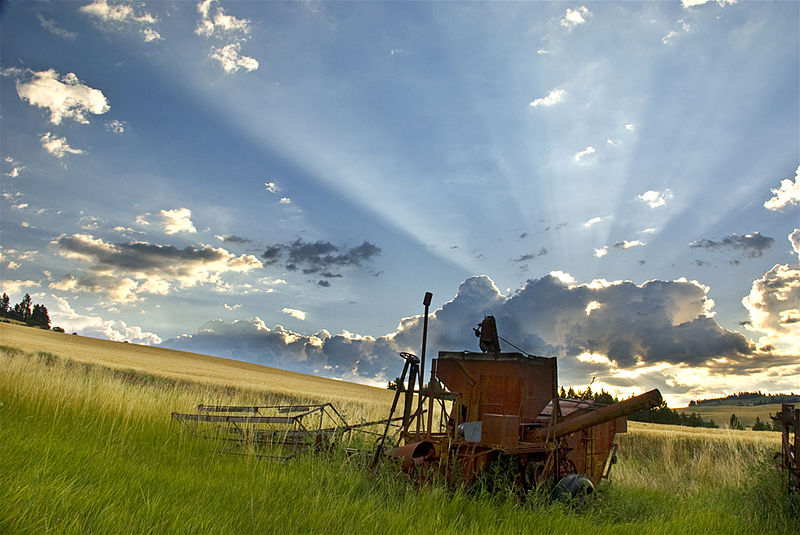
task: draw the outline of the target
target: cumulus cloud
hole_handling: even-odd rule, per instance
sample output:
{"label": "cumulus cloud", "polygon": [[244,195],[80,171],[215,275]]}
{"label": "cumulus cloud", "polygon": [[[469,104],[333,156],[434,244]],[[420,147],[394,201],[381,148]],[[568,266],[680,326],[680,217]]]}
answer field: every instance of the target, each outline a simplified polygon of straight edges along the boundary
{"label": "cumulus cloud", "polygon": [[142,293],[167,294],[175,284],[183,288],[205,283],[220,285],[223,273],[245,273],[262,266],[261,262],[252,255],[234,255],[223,249],[204,245],[200,247],[189,246],[181,250],[173,246],[136,242],[112,244],[87,234],[60,235],[52,244],[62,257],[89,264],[89,272],[56,284],[72,285],[72,288],[97,293],[106,293],[110,298],[124,302],[134,301]]}
{"label": "cumulus cloud", "polygon": [[286,314],[296,319],[302,320],[306,320],[306,312],[297,309],[287,308],[283,308],[282,313]]}
{"label": "cumulus cloud", "polygon": [[77,37],[77,33],[66,30],[62,28],[54,21],[46,18],[40,14],[36,14],[38,19],[43,28],[44,28],[49,32],[53,34],[68,40],[73,40]]}
{"label": "cumulus cloud", "polygon": [[242,69],[249,71],[258,70],[259,62],[254,58],[246,56],[241,53],[241,45],[248,39],[251,28],[251,23],[249,19],[239,18],[226,14],[224,9],[218,5],[213,9],[216,0],[204,0],[197,4],[197,9],[200,19],[195,30],[195,34],[208,38],[214,39],[221,43],[221,46],[212,46],[209,57],[218,61],[226,73],[235,73]]}
{"label": "cumulus cloud", "polygon": [[292,200],[288,197],[282,197],[279,202],[281,203],[279,204],[291,204]]}
{"label": "cumulus cloud", "polygon": [[241,308],[243,306],[240,304],[232,304],[234,305],[223,304],[224,308],[229,311],[235,311]]}
{"label": "cumulus cloud", "polygon": [[34,106],[48,109],[50,113],[50,123],[55,124],[60,124],[64,118],[71,119],[82,124],[88,124],[87,114],[99,115],[105,113],[110,109],[107,99],[99,89],[92,88],[82,83],[74,73],[68,73],[62,76],[52,68],[41,72],[36,72],[29,70],[17,70],[12,72],[19,75],[16,84],[16,89],[20,99]]}
{"label": "cumulus cloud", "polygon": [[759,341],[760,346],[772,346],[795,355],[800,355],[800,265],[779,265],[770,269],[763,277],[754,281],[749,294],[742,301],[749,314],[749,329],[763,333]]}
{"label": "cumulus cloud", "polygon": [[574,155],[574,160],[580,162],[583,158],[587,156],[595,153],[597,151],[591,146],[587,146],[584,150],[580,151]]}
{"label": "cumulus cloud", "polygon": [[299,238],[291,243],[281,243],[268,246],[262,256],[266,265],[280,263],[287,269],[291,271],[301,270],[305,274],[318,274],[325,279],[336,278],[341,276],[336,270],[348,267],[359,267],[381,253],[381,248],[367,241],[356,247],[338,246],[326,241],[306,242]]}
{"label": "cumulus cloud", "polygon": [[171,210],[160,210],[159,215],[163,228],[166,234],[175,234],[180,232],[195,233],[197,232],[191,220],[191,210],[187,208],[180,208]]}
{"label": "cumulus cloud", "polygon": [[673,194],[670,189],[666,189],[663,191],[649,190],[636,196],[637,199],[647,204],[651,208],[656,208],[664,205],[673,198]]}
{"label": "cumulus cloud", "polygon": [[385,337],[375,338],[346,332],[334,335],[323,329],[309,336],[288,330],[280,325],[270,328],[258,317],[227,323],[219,319],[202,324],[195,334],[187,334],[162,342],[164,347],[193,351],[200,349],[206,353],[285,368],[291,370],[318,374],[336,378],[366,382],[384,386],[388,378],[396,376],[395,365],[399,360],[397,356],[398,346]]}
{"label": "cumulus cloud", "polygon": [[8,172],[4,173],[6,177],[15,178],[19,177],[22,171],[25,167],[22,165],[11,156],[5,156],[4,161],[12,167]]}
{"label": "cumulus cloud", "polygon": [[601,258],[607,255],[608,251],[608,247],[606,246],[602,246],[602,247],[595,249],[594,250],[594,256],[597,258]]}
{"label": "cumulus cloud", "polygon": [[700,248],[712,250],[731,249],[741,250],[747,256],[753,258],[762,256],[765,251],[771,248],[775,241],[772,237],[762,236],[759,232],[755,232],[741,236],[734,234],[724,237],[720,240],[702,239],[689,243],[689,248]]}
{"label": "cumulus cloud", "polygon": [[237,72],[241,69],[248,71],[252,71],[257,70],[259,66],[259,62],[254,58],[247,56],[241,55],[241,45],[238,41],[226,45],[220,48],[212,48],[209,54],[209,57],[218,61],[226,73],[233,73]]}
{"label": "cumulus cloud", "polygon": [[127,123],[123,121],[115,120],[107,121],[104,126],[106,130],[114,134],[119,135],[123,134],[127,128]]}
{"label": "cumulus cloud", "polygon": [[556,88],[551,91],[547,96],[535,99],[528,104],[533,107],[544,106],[551,106],[563,101],[566,92],[565,90]]}
{"label": "cumulus cloud", "polygon": [[265,182],[264,184],[267,191],[274,194],[280,191],[280,187],[274,182]]}
{"label": "cumulus cloud", "polygon": [[795,229],[788,237],[794,251],[798,256],[798,262],[800,262],[800,229]]}
{"label": "cumulus cloud", "polygon": [[[651,281],[638,285],[631,282],[598,280],[581,285],[569,273],[555,272],[540,279],[528,281],[524,287],[508,295],[503,294],[488,276],[473,276],[461,284],[455,297],[430,315],[428,347],[443,350],[479,350],[472,329],[486,314],[495,316],[501,336],[533,354],[559,357],[561,384],[575,384],[595,374],[607,384],[634,384],[643,389],[670,384],[677,390],[675,375],[691,370],[695,376],[712,365],[721,367],[729,374],[743,373],[759,363],[787,365],[787,359],[757,351],[742,334],[722,328],[713,318],[714,302],[706,295],[710,289],[694,281]],[[422,316],[403,317],[394,332],[377,338],[344,332],[334,336],[324,330],[309,336],[289,331],[280,326],[270,329],[258,318],[228,324],[218,320],[204,324],[195,335],[186,335],[164,342],[167,347],[208,353],[331,376],[364,381],[396,377],[401,367],[396,351],[418,351],[421,338]]]}
{"label": "cumulus cloud", "polygon": [[46,132],[40,139],[43,148],[48,152],[58,158],[62,158],[67,154],[84,154],[84,151],[80,149],[74,149],[67,143],[66,138],[53,136],[50,132]]}
{"label": "cumulus cloud", "polygon": [[125,322],[117,320],[107,320],[97,315],[86,315],[76,312],[67,300],[52,294],[39,294],[36,299],[47,307],[53,325],[57,325],[64,328],[66,332],[76,332],[84,336],[108,339],[115,341],[128,341],[134,343],[148,345],[160,344],[162,340],[156,333],[148,332],[137,326],[129,326]]}
{"label": "cumulus cloud", "polygon": [[561,25],[571,30],[573,28],[586,22],[586,18],[593,14],[585,6],[581,6],[575,9],[567,8],[564,18],[561,19]]}
{"label": "cumulus cloud", "polygon": [[2,280],[0,283],[0,287],[3,293],[7,293],[9,296],[20,295],[27,289],[38,288],[39,286],[39,282],[31,280]]}
{"label": "cumulus cloud", "polygon": [[95,0],[94,2],[81,7],[80,11],[92,17],[95,22],[104,30],[115,30],[132,29],[139,32],[145,42],[150,42],[160,40],[161,36],[153,27],[157,22],[157,18],[149,13],[140,9],[138,14],[132,5],[122,2],[115,4],[109,5],[107,0]]}
{"label": "cumulus cloud", "polygon": [[789,205],[793,206],[800,203],[800,167],[799,165],[795,173],[794,182],[790,179],[785,179],[781,181],[779,188],[772,189],[773,197],[763,204],[766,209],[774,211],[781,210]]}

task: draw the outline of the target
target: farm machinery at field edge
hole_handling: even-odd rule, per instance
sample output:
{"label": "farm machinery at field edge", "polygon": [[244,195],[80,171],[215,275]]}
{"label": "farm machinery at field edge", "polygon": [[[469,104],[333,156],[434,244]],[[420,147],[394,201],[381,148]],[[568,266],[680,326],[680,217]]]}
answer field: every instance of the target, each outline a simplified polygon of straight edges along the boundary
{"label": "farm machinery at field edge", "polygon": [[[209,430],[209,436],[231,442],[224,452],[249,453],[284,461],[304,450],[327,450],[333,443],[343,444],[349,452],[369,455],[373,469],[385,458],[397,460],[402,470],[417,479],[440,477],[452,485],[471,485],[482,478],[491,478],[501,471],[512,478],[514,487],[525,490],[551,483],[560,494],[570,497],[591,492],[600,479],[607,477],[616,458],[615,434],[627,431],[626,415],[661,404],[660,391],[653,390],[621,402],[605,406],[586,400],[558,398],[557,359],[514,352],[501,352],[494,318],[488,315],[474,332],[479,336],[481,352],[440,351],[431,362],[429,384],[423,385],[429,307],[432,294],[428,291],[423,302],[425,306],[421,358],[408,352],[399,353],[405,361],[388,418],[383,420],[350,425],[330,403],[315,405],[245,406],[199,405],[197,414],[172,413],[172,418],[191,428]],[[378,436],[372,453],[349,448],[352,431]],[[395,415],[402,397],[401,414]]]}
{"label": "farm machinery at field edge", "polygon": [[[414,354],[402,353],[405,362],[390,416],[394,416],[400,397],[405,395],[399,447],[385,450],[386,455],[400,460],[403,470],[422,478],[437,473],[447,481],[470,485],[483,476],[492,474],[501,465],[519,489],[530,489],[551,481],[559,489],[573,496],[581,492],[591,492],[600,479],[607,477],[616,459],[615,433],[626,432],[626,415],[661,404],[661,395],[657,389],[618,403],[605,406],[584,400],[558,398],[556,359],[516,353],[500,352],[493,317],[485,318],[476,334],[487,337],[480,342],[484,352],[457,352],[441,351],[431,363],[430,380],[427,386],[422,386],[420,368],[423,363]],[[377,464],[384,452],[384,443],[380,441],[372,464]]]}

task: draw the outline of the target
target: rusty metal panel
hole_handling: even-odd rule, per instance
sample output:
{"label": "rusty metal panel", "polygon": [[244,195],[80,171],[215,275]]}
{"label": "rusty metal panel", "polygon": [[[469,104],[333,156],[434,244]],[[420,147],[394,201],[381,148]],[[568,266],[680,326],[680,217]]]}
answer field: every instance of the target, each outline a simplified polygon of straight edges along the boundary
{"label": "rusty metal panel", "polygon": [[487,414],[483,415],[482,444],[489,444],[506,448],[511,448],[516,447],[519,443],[519,415],[497,414]]}
{"label": "rusty metal panel", "polygon": [[[500,384],[500,379],[493,379],[483,388],[481,376],[506,377],[514,377],[522,379],[519,398],[519,409],[509,410],[514,414],[519,414],[521,421],[528,422],[533,421],[553,398],[556,360],[552,358],[527,356],[517,353],[507,353],[491,354],[463,352],[440,352],[437,361],[437,376],[451,392],[462,394],[467,405],[468,419],[479,419],[481,412],[480,403],[496,389],[491,386]],[[517,403],[516,396],[509,400],[511,404]],[[506,407],[505,401],[501,404]]]}

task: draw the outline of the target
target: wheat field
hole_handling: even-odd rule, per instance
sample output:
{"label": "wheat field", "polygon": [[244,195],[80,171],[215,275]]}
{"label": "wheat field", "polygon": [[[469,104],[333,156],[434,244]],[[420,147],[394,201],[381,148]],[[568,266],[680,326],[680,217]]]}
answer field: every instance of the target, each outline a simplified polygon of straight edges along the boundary
{"label": "wheat field", "polygon": [[388,463],[374,474],[347,456],[300,456],[283,465],[248,456],[223,455],[220,443],[200,437],[169,419],[171,410],[191,410],[197,403],[268,404],[307,400],[340,402],[351,421],[385,416],[391,399],[391,392],[234,363],[202,356],[80,338],[26,328],[8,330],[2,326],[0,346],[0,524],[1,533],[282,533],[553,533],[640,534],[709,533],[797,533],[797,503],[788,498],[771,456],[780,443],[776,433],[681,428],[631,422],[628,433],[618,435],[619,459],[610,479],[601,483],[594,498],[578,508],[550,502],[541,492],[521,496],[516,491],[455,490],[435,481],[419,488]]}

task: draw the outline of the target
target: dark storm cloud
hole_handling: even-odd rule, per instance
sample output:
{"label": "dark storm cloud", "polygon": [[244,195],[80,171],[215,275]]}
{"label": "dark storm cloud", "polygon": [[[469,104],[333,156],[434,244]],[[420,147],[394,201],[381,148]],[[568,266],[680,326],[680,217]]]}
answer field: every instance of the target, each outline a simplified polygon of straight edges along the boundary
{"label": "dark storm cloud", "polygon": [[753,258],[762,256],[764,252],[772,247],[775,241],[774,238],[763,236],[758,232],[741,236],[736,234],[724,237],[720,240],[702,239],[689,243],[689,248],[699,248],[712,250],[733,249],[740,250],[747,256]]}
{"label": "dark storm cloud", "polygon": [[528,253],[511,260],[514,262],[520,263],[529,261],[545,255],[549,252],[546,248],[542,248],[536,253]]}
{"label": "dark storm cloud", "polygon": [[234,235],[225,235],[223,236],[216,236],[219,240],[225,243],[234,243],[241,244],[248,243],[252,242],[252,240],[242,237]]}
{"label": "dark storm cloud", "polygon": [[371,260],[382,252],[379,247],[367,241],[356,247],[338,246],[326,241],[307,242],[299,238],[291,243],[269,245],[262,256],[265,264],[269,265],[280,263],[287,269],[291,271],[301,271],[305,274],[318,274],[324,278],[337,278],[342,276],[333,270],[354,266],[359,267]]}
{"label": "dark storm cloud", "polygon": [[[724,329],[710,316],[712,305],[706,294],[707,288],[691,281],[651,281],[644,283],[595,281],[590,284],[577,284],[566,275],[555,273],[526,283],[524,287],[510,295],[503,295],[488,276],[473,276],[459,286],[457,294],[429,316],[428,347],[432,355],[438,350],[478,351],[478,341],[472,330],[485,315],[495,315],[500,336],[531,354],[559,357],[559,371],[563,384],[581,384],[596,375],[610,385],[655,387],[670,383],[666,391],[676,393],[683,387],[660,371],[651,370],[630,380],[614,375],[618,370],[640,370],[649,365],[665,363],[680,367],[713,368],[720,373],[744,375],[754,370],[797,363],[797,358],[779,357],[757,350],[742,334]],[[270,330],[252,323],[247,329],[255,331],[254,336],[241,336],[227,324],[216,323],[214,329],[202,328],[197,335],[169,341],[168,347],[208,353],[210,347],[223,356],[247,355],[247,360],[308,371],[312,368],[331,377],[379,380],[397,377],[403,364],[395,355],[399,351],[419,352],[422,329],[421,315],[402,318],[395,332],[376,338],[348,334],[287,335],[280,326]],[[586,359],[585,354],[601,355],[609,359]],[[501,340],[503,351],[515,351],[513,347]],[[285,354],[276,350],[282,343],[288,349]]]}

